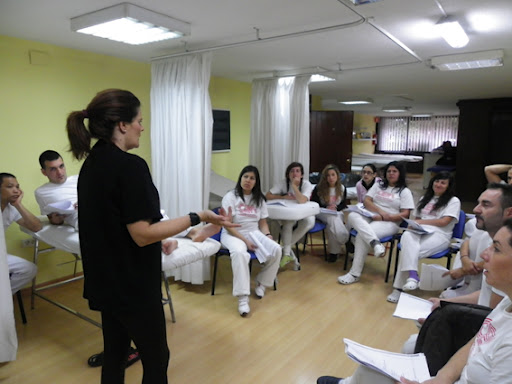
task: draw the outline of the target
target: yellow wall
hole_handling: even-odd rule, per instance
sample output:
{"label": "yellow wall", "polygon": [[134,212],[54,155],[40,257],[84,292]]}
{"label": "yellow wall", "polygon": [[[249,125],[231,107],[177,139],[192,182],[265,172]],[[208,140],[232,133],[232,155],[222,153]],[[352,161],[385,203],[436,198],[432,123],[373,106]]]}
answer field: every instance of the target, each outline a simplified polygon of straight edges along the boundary
{"label": "yellow wall", "polygon": [[[354,120],[353,127],[354,133],[367,132],[370,134],[370,138],[376,131],[376,124],[374,120],[374,116],[360,114],[358,113],[354,113]],[[353,154],[368,153],[374,153],[375,149],[375,145],[372,145],[371,140],[360,141],[356,139],[357,140],[353,140],[353,146],[352,150]]]}
{"label": "yellow wall", "polygon": [[223,176],[236,181],[240,171],[244,166],[249,164],[250,121],[251,95],[251,84],[222,78],[211,77],[209,91],[213,109],[230,110],[231,148],[229,152],[214,153],[212,156],[212,169]]}
{"label": "yellow wall", "polygon": [[[68,145],[65,129],[65,118],[70,111],[84,109],[87,104],[98,91],[108,88],[121,88],[130,90],[141,100],[145,131],[141,139],[140,148],[134,151],[151,165],[150,126],[150,89],[151,83],[150,64],[137,62],[8,37],[0,35],[0,108],[2,118],[0,146],[0,172],[8,172],[16,175],[25,193],[23,204],[34,213],[39,213],[33,191],[47,180],[40,172],[37,156],[46,149],[53,149],[61,153],[66,164],[69,175],[78,174],[81,163],[74,160],[67,151]],[[212,168],[220,174],[235,180],[241,168],[249,162],[250,112],[251,84],[220,78],[211,78],[210,91],[213,108],[231,110],[231,152],[214,154],[212,158]],[[70,260],[70,255],[63,252],[53,252],[40,257],[38,281],[50,281],[72,273],[72,264],[56,267],[58,263]],[[29,238],[14,224],[6,232],[7,248],[9,252],[32,260],[31,248],[20,248],[21,239]]]}
{"label": "yellow wall", "polygon": [[[78,174],[81,163],[73,159],[68,151],[68,144],[65,128],[66,115],[71,111],[84,109],[95,94],[105,88],[119,88],[128,89],[136,94],[141,101],[144,123],[146,130],[142,136],[140,148],[134,152],[140,155],[149,163],[151,159],[150,153],[149,114],[150,64],[120,59],[29,41],[0,36],[0,109],[2,118],[0,146],[0,171],[15,174],[24,192],[23,204],[34,213],[40,214],[32,191],[48,180],[41,174],[38,159],[40,153],[47,149],[54,149],[62,155],[69,175]],[[72,264],[56,267],[57,264],[70,259],[70,255],[63,252],[54,252],[40,256],[38,281],[52,280],[72,273]],[[6,232],[7,248],[9,252],[31,260],[32,256],[30,248],[20,248],[20,240],[29,237],[20,231],[18,225],[14,224]],[[33,60],[38,59],[41,65],[31,64],[30,59],[31,50]]]}

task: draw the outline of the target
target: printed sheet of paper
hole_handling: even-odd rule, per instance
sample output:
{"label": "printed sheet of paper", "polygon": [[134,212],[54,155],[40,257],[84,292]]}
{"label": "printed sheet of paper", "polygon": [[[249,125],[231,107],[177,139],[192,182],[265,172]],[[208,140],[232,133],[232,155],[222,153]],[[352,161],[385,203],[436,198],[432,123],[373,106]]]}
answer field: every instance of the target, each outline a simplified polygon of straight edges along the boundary
{"label": "printed sheet of paper", "polygon": [[260,236],[265,236],[259,231],[254,231],[247,234],[247,238],[256,245],[257,248],[254,252],[259,262],[262,263],[266,262],[268,258],[272,256],[268,250],[263,245],[260,240]]}
{"label": "printed sheet of paper", "polygon": [[401,294],[394,313],[393,312],[393,316],[406,319],[416,320],[420,318],[427,318],[430,314],[433,303],[427,300],[402,292]]}
{"label": "printed sheet of paper", "polygon": [[284,207],[289,206],[286,202],[286,200],[282,199],[278,199],[274,200],[271,200],[267,201],[266,205],[275,205],[286,206]]}
{"label": "printed sheet of paper", "polygon": [[463,280],[462,279],[454,280],[448,275],[443,277],[442,275],[449,270],[437,264],[430,264],[422,263],[419,289],[430,291],[435,291],[442,290],[456,285]]}
{"label": "printed sheet of paper", "polygon": [[356,212],[362,215],[363,216],[371,218],[377,215],[376,213],[369,211],[365,209],[362,203],[359,203],[355,205],[351,205],[347,206],[346,210],[350,212]]}
{"label": "printed sheet of paper", "polygon": [[320,208],[320,213],[328,214],[333,215],[338,215],[342,213],[335,210],[333,210],[326,208]]}
{"label": "printed sheet of paper", "polygon": [[428,234],[432,232],[432,231],[427,229],[419,224],[415,221],[410,219],[404,219],[406,218],[402,219],[407,222],[408,226],[406,229],[415,233],[422,234]]}
{"label": "printed sheet of paper", "polygon": [[410,380],[414,380],[420,382],[430,379],[430,376],[426,360],[425,355],[421,353],[417,354],[404,354],[394,353],[373,348],[359,344],[351,340],[344,338],[345,350],[348,356],[359,363],[375,370],[393,379],[399,381],[402,376]]}

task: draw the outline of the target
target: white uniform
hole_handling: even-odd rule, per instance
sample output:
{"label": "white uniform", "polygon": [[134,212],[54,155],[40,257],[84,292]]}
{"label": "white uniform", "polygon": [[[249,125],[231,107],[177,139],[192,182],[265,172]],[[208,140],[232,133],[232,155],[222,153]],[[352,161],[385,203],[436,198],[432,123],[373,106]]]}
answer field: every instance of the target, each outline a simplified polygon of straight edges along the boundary
{"label": "white uniform", "polygon": [[[27,284],[36,276],[37,268],[35,264],[17,256],[7,254],[7,261],[9,269],[9,274],[12,294],[17,292]],[[18,210],[9,203],[2,212],[3,226],[5,231],[9,227],[12,222],[16,222],[22,218],[22,217]]]}
{"label": "white uniform", "polygon": [[[349,233],[343,221],[343,212],[339,211],[336,215],[325,213],[320,213],[316,215],[316,218],[326,224],[326,229],[328,241],[328,252],[331,254],[339,254],[341,251],[342,245],[346,243],[349,237]],[[329,201],[328,205],[340,205],[345,187],[342,185],[342,196],[336,196],[336,192],[335,188],[329,188]]]}
{"label": "white uniform", "polygon": [[[459,380],[453,384],[479,384],[488,383],[493,384],[510,383],[512,375],[512,364],[510,364],[512,357],[512,304],[509,298],[505,297],[491,313],[487,317],[484,321],[478,333],[472,346],[466,363],[462,371]],[[346,378],[342,384],[395,384],[397,380],[393,380],[376,371],[361,365],[359,365],[353,376]]]}
{"label": "white uniform", "polygon": [[[228,213],[230,207],[233,215],[233,222],[241,225],[241,227],[235,229],[245,237],[252,232],[262,233],[259,230],[259,221],[268,217],[267,207],[265,201],[262,201],[261,206],[256,206],[251,200],[253,195],[244,195],[243,198],[236,195],[234,191],[230,191],[223,197],[222,206]],[[245,242],[238,238],[231,235],[227,230],[223,229],[221,235],[221,242],[223,246],[229,249],[233,274],[233,296],[241,296],[250,295],[250,276],[249,265],[250,257]],[[262,244],[264,248],[268,250],[271,256],[264,264],[256,279],[261,284],[265,286],[269,286],[273,285],[278,270],[281,257],[281,246],[267,236],[262,235],[257,238]]]}
{"label": "white uniform", "polygon": [[[60,202],[68,201],[74,204],[77,203],[77,189],[78,175],[69,176],[64,183],[60,184],[49,182],[41,186],[35,190],[35,197],[41,211],[41,214],[45,214],[45,208],[50,204]],[[78,210],[74,214],[66,215],[64,222],[78,230]]]}
{"label": "white uniform", "polygon": [[[280,222],[282,226],[281,231],[281,240],[283,244],[283,253],[286,255],[291,255],[291,246],[301,239],[315,224],[315,216],[310,216],[295,222],[296,221],[281,220]],[[284,178],[270,189],[270,194],[281,195],[289,194],[293,196],[293,188],[290,186],[286,189],[286,181]],[[301,189],[301,193],[309,199],[310,199],[313,189],[312,184],[308,181],[303,179]],[[295,223],[297,223],[297,228],[293,229]],[[273,234],[276,232],[274,228],[272,229]]]}
{"label": "white uniform", "polygon": [[[358,233],[355,239],[354,261],[349,274],[359,277],[362,272],[367,254],[370,247],[370,242],[388,236],[396,234],[399,229],[399,224],[394,222],[386,221],[374,221],[355,212],[351,212],[348,217],[348,226],[355,229]],[[403,209],[414,209],[414,204],[413,197],[411,192],[408,188],[404,188],[400,193],[398,188],[389,187],[383,190],[377,182],[367,193],[367,197],[371,197],[376,206],[391,214],[398,214]]]}
{"label": "white uniform", "polygon": [[415,217],[424,220],[433,220],[445,217],[452,217],[451,222],[446,226],[442,227],[427,225],[421,225],[426,229],[433,232],[424,236],[410,231],[405,231],[400,239],[401,249],[397,274],[393,286],[396,288],[402,288],[409,276],[408,271],[418,271],[418,260],[424,258],[448,248],[452,235],[453,228],[458,221],[460,210],[460,201],[457,197],[453,197],[449,200],[448,204],[438,210],[432,210],[439,198],[433,197],[420,212],[415,211]]}

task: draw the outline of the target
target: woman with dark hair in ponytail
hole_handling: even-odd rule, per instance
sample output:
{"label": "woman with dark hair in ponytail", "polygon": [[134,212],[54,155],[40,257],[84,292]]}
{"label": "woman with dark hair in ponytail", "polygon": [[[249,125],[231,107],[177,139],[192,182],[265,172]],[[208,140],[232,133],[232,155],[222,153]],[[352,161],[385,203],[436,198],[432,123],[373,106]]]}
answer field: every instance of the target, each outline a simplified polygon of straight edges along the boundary
{"label": "woman with dark hair in ponytail", "polygon": [[[144,368],[142,384],[166,384],[169,350],[167,345],[165,320],[161,299],[161,241],[203,221],[232,226],[227,217],[217,215],[210,211],[204,211],[161,222],[159,198],[146,162],[142,158],[126,152],[138,146],[143,127],[139,100],[130,91],[111,89],[98,93],[84,110],[70,113],[67,120],[67,130],[72,153],[77,160],[85,159],[79,175],[78,190],[79,238],[84,271],[84,296],[89,302],[90,308],[101,312],[104,347],[104,359],[100,383],[123,383],[127,357],[132,339],[138,349]],[[91,139],[98,140],[91,149]]]}
{"label": "woman with dark hair in ponytail", "polygon": [[400,240],[402,250],[400,254],[399,263],[393,286],[393,292],[387,297],[387,301],[394,303],[398,302],[401,291],[409,291],[417,289],[419,285],[418,266],[419,259],[429,256],[448,248],[452,235],[453,228],[458,221],[461,205],[460,200],[454,196],[455,187],[453,177],[447,172],[440,172],[431,179],[425,195],[420,199],[415,211],[415,221],[429,231],[429,234],[420,234],[409,231],[404,232]]}
{"label": "woman with dark hair in ponytail", "polygon": [[[298,162],[293,162],[288,165],[285,174],[285,179],[275,185],[267,192],[266,197],[268,200],[279,199],[296,200],[299,204],[303,204],[310,200],[313,189],[313,187],[309,180],[304,180],[304,169],[302,164]],[[292,260],[296,260],[291,248],[298,241],[315,225],[315,216],[310,216],[298,221],[281,220],[281,238],[283,245],[283,254],[281,264],[282,267]],[[294,229],[295,224],[297,224],[296,228]]]}

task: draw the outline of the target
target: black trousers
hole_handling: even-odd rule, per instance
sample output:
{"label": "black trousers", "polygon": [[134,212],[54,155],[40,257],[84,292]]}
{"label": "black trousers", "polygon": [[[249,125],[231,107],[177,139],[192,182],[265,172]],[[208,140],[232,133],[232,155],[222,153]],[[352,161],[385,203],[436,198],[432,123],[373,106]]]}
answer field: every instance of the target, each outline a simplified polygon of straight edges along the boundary
{"label": "black trousers", "polygon": [[104,363],[102,369],[101,384],[123,384],[127,359],[129,352],[131,340],[133,340],[139,352],[143,366],[143,377],[142,384],[168,384],[167,371],[170,355],[167,344],[165,318],[161,303],[135,311],[104,310],[101,312],[104,344]]}

